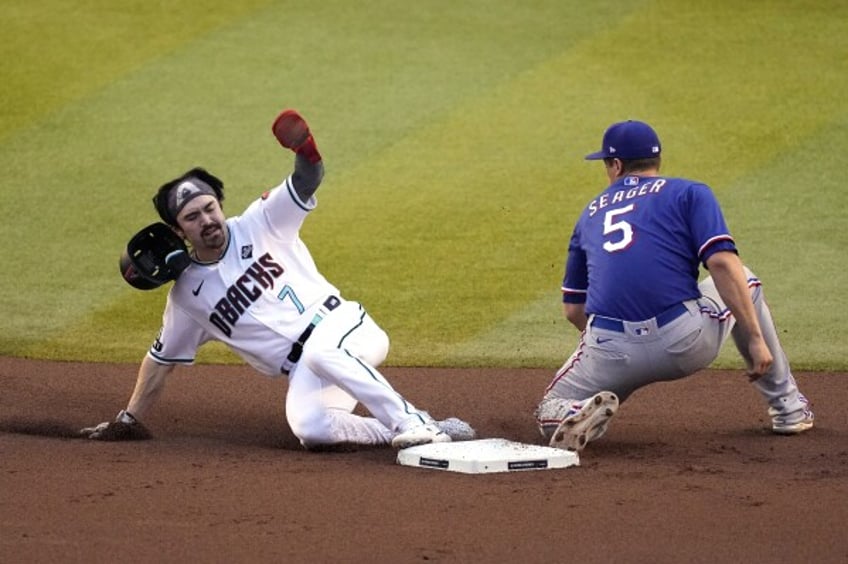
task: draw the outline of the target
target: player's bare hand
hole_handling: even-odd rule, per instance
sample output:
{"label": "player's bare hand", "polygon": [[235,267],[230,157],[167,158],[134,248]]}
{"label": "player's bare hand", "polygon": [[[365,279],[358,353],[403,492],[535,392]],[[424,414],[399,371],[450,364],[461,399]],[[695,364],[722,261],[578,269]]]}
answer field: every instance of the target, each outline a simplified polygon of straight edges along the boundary
{"label": "player's bare hand", "polygon": [[758,339],[752,339],[749,345],[749,352],[752,362],[751,367],[747,370],[747,375],[750,381],[755,381],[764,375],[769,369],[773,362],[773,357],[764,340],[760,338]]}
{"label": "player's bare hand", "polygon": [[116,420],[111,422],[103,422],[95,426],[82,428],[79,433],[83,437],[94,440],[110,441],[144,440],[152,438],[150,432],[129,413],[125,411],[121,411],[116,418]]}

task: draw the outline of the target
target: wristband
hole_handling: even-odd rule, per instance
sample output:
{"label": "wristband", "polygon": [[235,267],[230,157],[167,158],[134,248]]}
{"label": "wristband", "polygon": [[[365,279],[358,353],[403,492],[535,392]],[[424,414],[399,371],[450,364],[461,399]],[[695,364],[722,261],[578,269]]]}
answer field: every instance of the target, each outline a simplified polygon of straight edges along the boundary
{"label": "wristband", "polygon": [[138,423],[137,419],[130,413],[125,410],[121,410],[116,418],[116,422],[124,423],[128,425],[134,425]]}
{"label": "wristband", "polygon": [[310,163],[315,164],[321,161],[322,159],[313,136],[310,134],[302,144],[295,149],[295,153],[302,155],[308,159]]}

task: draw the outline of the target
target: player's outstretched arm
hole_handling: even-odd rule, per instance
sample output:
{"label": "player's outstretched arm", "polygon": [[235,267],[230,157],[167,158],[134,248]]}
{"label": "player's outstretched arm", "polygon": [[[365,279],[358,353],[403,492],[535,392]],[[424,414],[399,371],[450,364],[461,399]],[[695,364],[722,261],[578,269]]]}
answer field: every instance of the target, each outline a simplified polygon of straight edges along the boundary
{"label": "player's outstretched arm", "polygon": [[141,364],[133,393],[126,409],[119,412],[114,421],[101,423],[93,427],[88,427],[81,429],[80,434],[85,437],[96,440],[114,441],[129,440],[142,440],[151,438],[151,435],[141,421],[160,397],[167,377],[174,370],[174,365],[163,365],[154,361],[147,355]]}
{"label": "player's outstretched arm", "polygon": [[295,164],[295,169],[292,175],[292,183],[295,190],[303,202],[307,201],[317,189],[323,177],[324,170],[322,158],[319,152],[314,138],[304,118],[296,110],[288,109],[279,114],[272,125],[272,132],[280,144],[296,153]]}
{"label": "player's outstretched arm", "polygon": [[134,414],[139,419],[144,419],[161,396],[164,389],[166,378],[175,370],[175,365],[167,365],[156,362],[149,356],[145,356],[141,364],[134,390],[127,407],[127,411]]}
{"label": "player's outstretched arm", "polygon": [[324,172],[323,161],[319,161],[316,163],[310,163],[307,158],[300,154],[295,157],[295,168],[292,177],[292,185],[302,202],[306,202],[315,192],[319,186],[323,177]]}
{"label": "player's outstretched arm", "polygon": [[733,315],[740,330],[744,332],[745,340],[748,344],[748,354],[753,365],[749,367],[749,375],[753,380],[766,373],[773,361],[773,357],[765,342],[747,284],[747,278],[741,261],[735,253],[727,251],[721,251],[712,255],[707,259],[706,264],[715,284],[718,293]]}

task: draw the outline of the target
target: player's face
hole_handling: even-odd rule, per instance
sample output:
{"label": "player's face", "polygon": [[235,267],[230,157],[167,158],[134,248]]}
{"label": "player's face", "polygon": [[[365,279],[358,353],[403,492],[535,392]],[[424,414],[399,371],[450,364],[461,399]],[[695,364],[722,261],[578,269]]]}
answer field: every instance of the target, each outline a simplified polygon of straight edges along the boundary
{"label": "player's face", "polygon": [[177,217],[178,229],[179,234],[189,241],[195,252],[197,259],[204,261],[218,260],[226,247],[228,237],[224,214],[217,199],[210,195],[202,195],[193,199],[182,209]]}

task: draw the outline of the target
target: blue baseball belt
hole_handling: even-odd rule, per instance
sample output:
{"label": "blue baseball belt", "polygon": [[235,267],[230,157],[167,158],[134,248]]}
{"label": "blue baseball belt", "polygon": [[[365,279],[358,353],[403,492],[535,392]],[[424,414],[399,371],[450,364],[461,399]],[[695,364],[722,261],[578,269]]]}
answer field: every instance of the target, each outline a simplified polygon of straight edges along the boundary
{"label": "blue baseball belt", "polygon": [[[688,313],[688,310],[684,303],[679,303],[658,314],[655,318],[658,329],[670,323],[686,313]],[[591,322],[591,327],[624,333],[625,331],[623,320],[595,315]]]}

